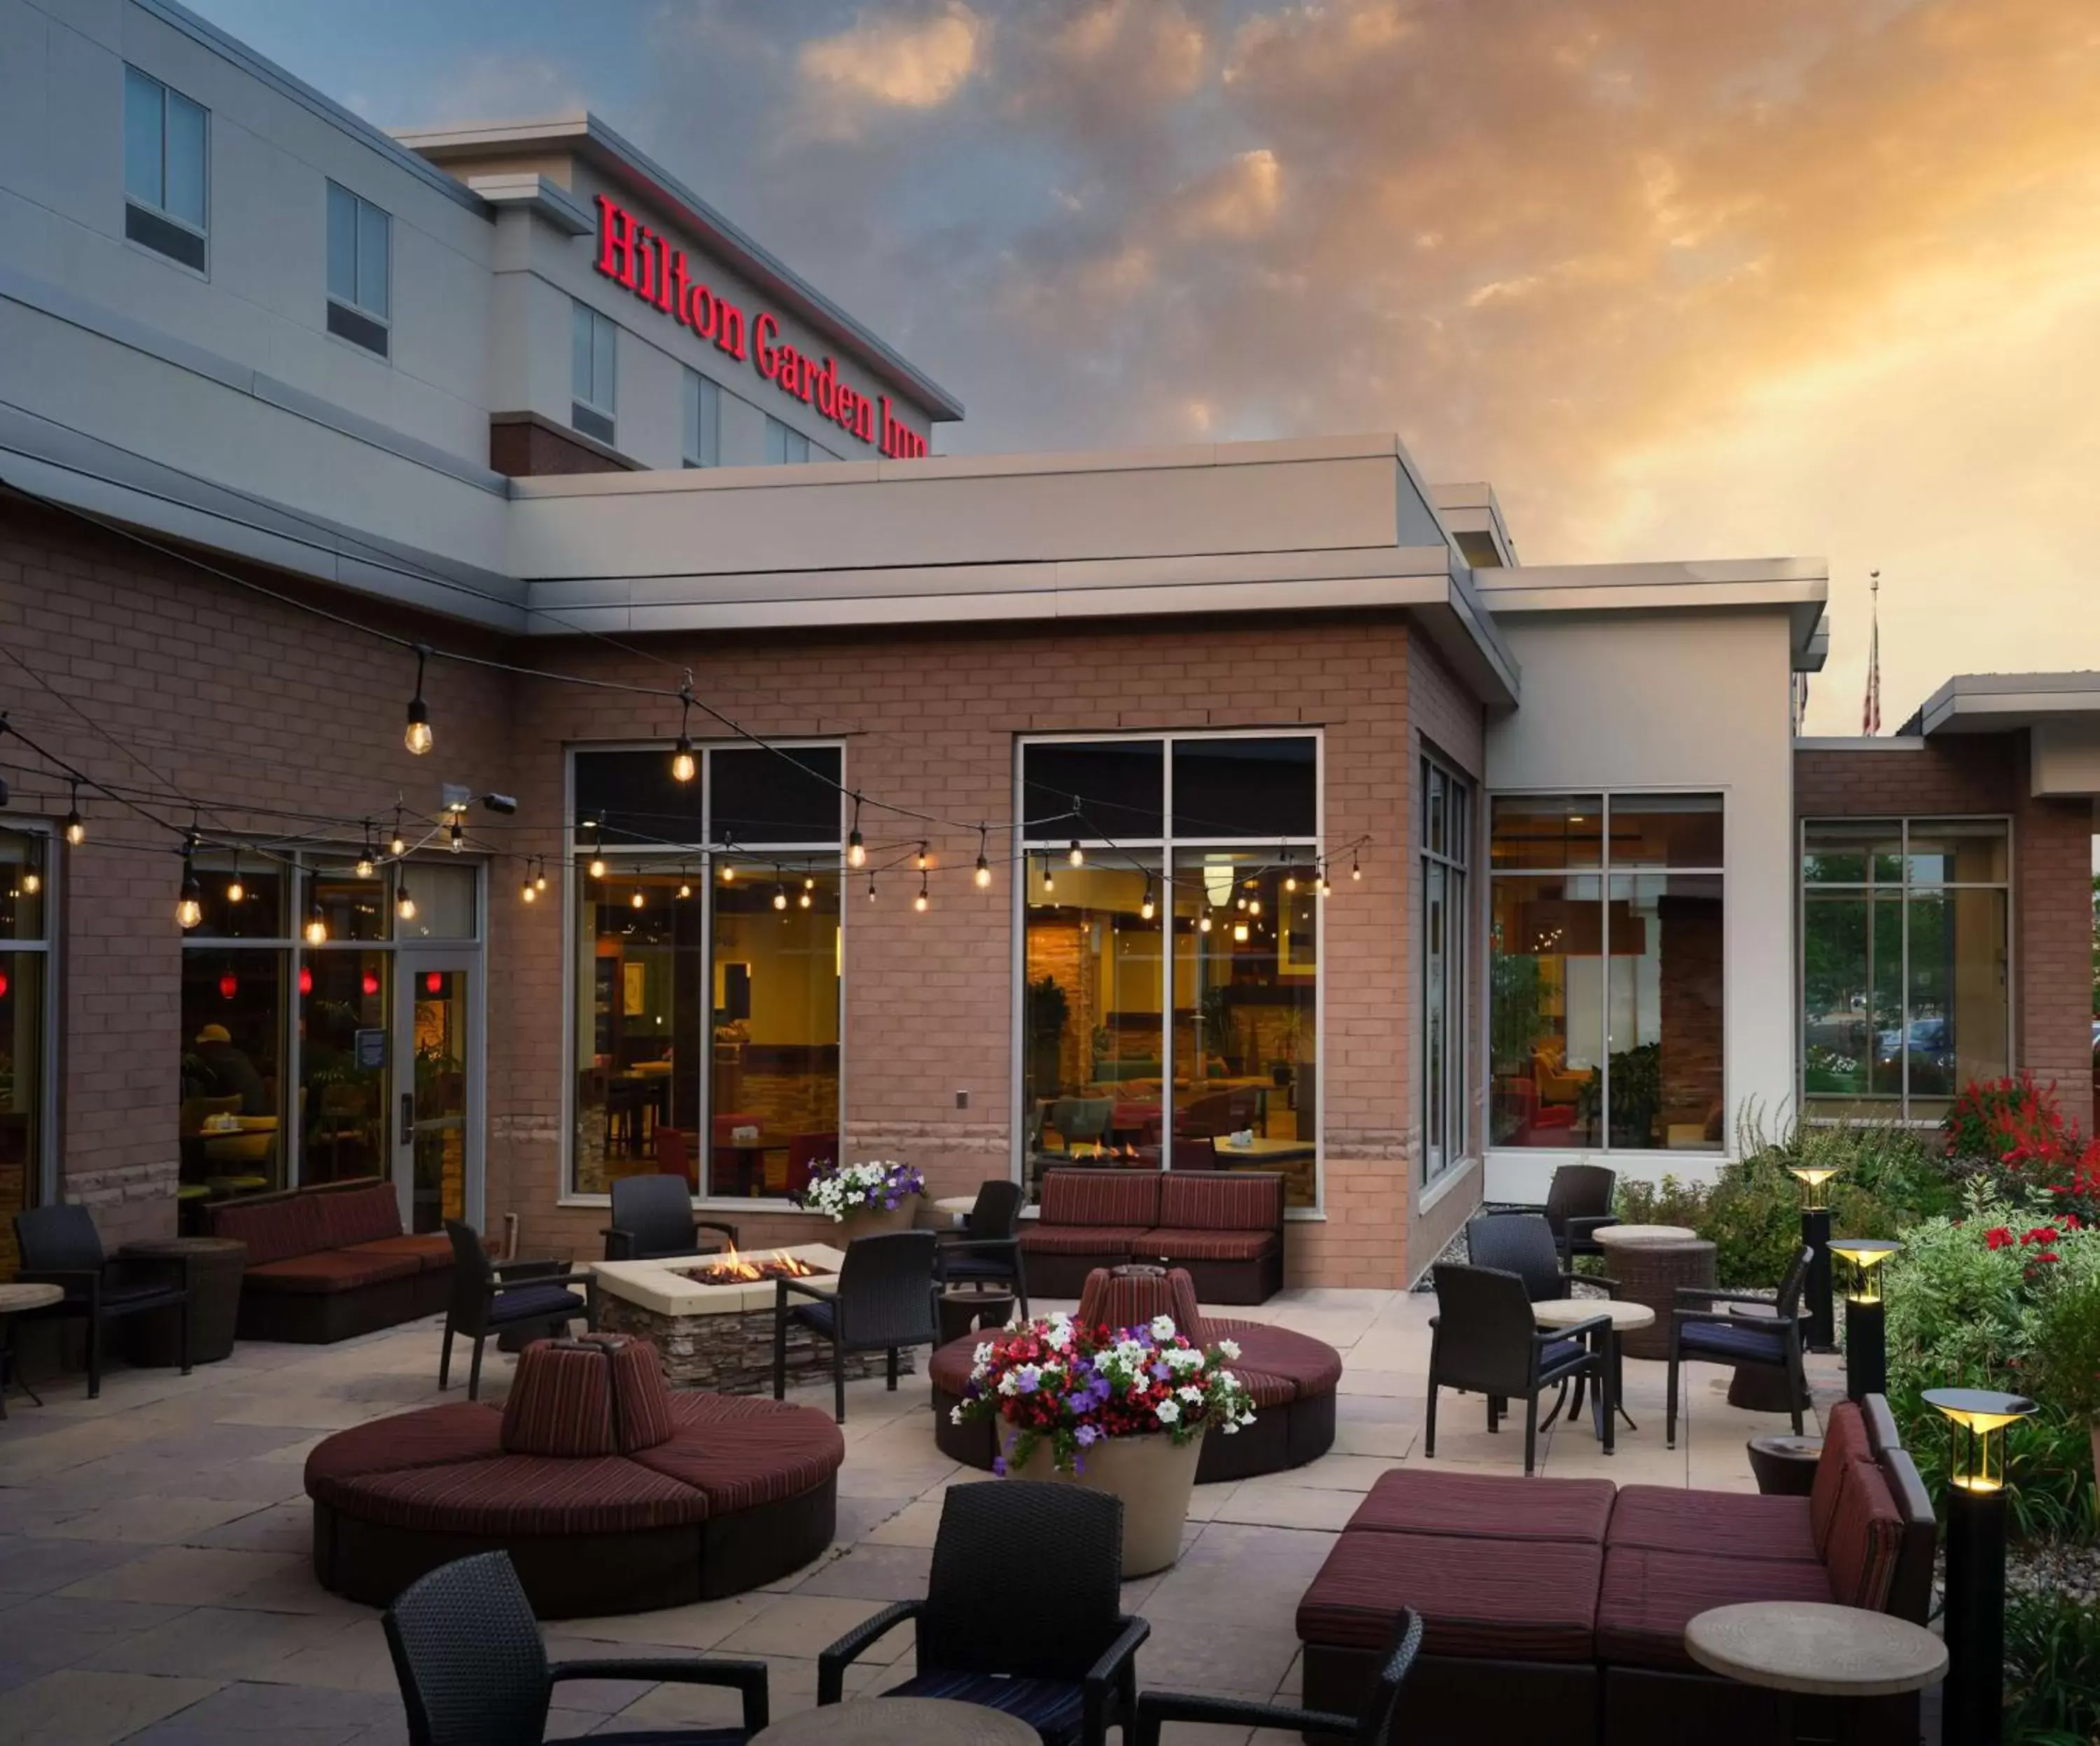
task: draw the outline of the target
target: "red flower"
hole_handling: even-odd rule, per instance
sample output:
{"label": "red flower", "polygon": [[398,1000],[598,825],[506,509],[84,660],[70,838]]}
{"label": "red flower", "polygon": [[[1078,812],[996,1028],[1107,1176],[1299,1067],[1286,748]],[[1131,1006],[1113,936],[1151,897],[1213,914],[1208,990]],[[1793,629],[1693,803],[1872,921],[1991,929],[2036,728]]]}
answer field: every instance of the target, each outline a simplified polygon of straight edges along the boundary
{"label": "red flower", "polygon": [[2063,1229],[2068,1232],[2076,1232],[2083,1228],[2081,1221],[2076,1214],[2067,1214],[2063,1216],[2062,1224]]}
{"label": "red flower", "polygon": [[2019,1237],[2020,1244],[2024,1247],[2038,1241],[2045,1244],[2055,1241],[2060,1234],[2054,1226],[2045,1225],[2029,1229]]}
{"label": "red flower", "polygon": [[1994,1251],[2013,1242],[2013,1236],[2009,1228],[2001,1226],[1985,1232],[1985,1238],[1988,1250]]}

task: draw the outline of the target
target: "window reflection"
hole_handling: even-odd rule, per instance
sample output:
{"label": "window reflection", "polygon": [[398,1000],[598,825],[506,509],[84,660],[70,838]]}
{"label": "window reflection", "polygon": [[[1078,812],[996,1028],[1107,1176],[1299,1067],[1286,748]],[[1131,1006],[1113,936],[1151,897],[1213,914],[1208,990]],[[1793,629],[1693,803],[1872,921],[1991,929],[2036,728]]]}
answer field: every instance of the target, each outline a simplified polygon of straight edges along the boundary
{"label": "window reflection", "polygon": [[285,1012],[284,954],[277,950],[230,948],[183,952],[181,1000],[183,1034],[178,1132],[180,1181],[184,1187],[215,1193],[254,1192],[284,1185],[281,1091]]}
{"label": "window reflection", "polygon": [[309,1182],[329,1182],[389,1173],[387,1112],[394,1106],[390,1096],[391,955],[378,951],[329,950],[302,955],[300,974],[302,1179]]}

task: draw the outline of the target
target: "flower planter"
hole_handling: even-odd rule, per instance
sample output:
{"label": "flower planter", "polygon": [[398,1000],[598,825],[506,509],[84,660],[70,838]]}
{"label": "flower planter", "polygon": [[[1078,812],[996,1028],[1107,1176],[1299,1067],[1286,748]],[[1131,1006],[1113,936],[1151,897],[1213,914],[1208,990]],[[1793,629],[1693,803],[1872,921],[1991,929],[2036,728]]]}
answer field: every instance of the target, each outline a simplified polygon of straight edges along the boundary
{"label": "flower planter", "polygon": [[1041,1440],[1025,1464],[1008,1466],[1006,1476],[1079,1485],[1119,1497],[1125,1505],[1122,1573],[1126,1581],[1167,1568],[1177,1560],[1205,1434],[1202,1430],[1178,1447],[1167,1434],[1104,1439],[1083,1452],[1080,1474],[1056,1471],[1049,1440]]}
{"label": "flower planter", "polygon": [[913,1229],[924,1197],[920,1195],[909,1195],[894,1209],[858,1207],[848,1210],[836,1228],[842,1241],[847,1244],[859,1237]]}

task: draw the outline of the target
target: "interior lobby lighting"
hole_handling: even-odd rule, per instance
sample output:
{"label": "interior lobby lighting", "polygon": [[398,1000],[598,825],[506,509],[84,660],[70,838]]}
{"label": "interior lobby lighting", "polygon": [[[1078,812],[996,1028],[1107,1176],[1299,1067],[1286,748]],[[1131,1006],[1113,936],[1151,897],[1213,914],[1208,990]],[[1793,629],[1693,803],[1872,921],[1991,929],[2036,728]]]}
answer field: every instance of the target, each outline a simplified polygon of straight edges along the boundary
{"label": "interior lobby lighting", "polygon": [[1246,943],[1249,938],[1249,929],[1246,923],[1235,924],[1233,932],[1233,937],[1235,943]]}
{"label": "interior lobby lighting", "polygon": [[1207,912],[1200,917],[1198,923],[1198,932],[1207,934],[1213,931],[1213,923],[1211,915]]}
{"label": "interior lobby lighting", "polygon": [[426,756],[432,750],[434,741],[430,711],[423,694],[426,665],[431,650],[426,645],[415,645],[417,665],[415,694],[408,707],[404,738],[407,750],[414,756]]}

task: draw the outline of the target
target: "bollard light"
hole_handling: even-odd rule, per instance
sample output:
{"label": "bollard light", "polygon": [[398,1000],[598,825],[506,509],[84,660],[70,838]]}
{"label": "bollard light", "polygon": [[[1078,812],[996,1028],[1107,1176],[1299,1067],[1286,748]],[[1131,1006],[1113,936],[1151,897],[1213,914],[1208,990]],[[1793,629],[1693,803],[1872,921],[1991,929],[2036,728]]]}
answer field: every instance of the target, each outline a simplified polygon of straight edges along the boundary
{"label": "bollard light", "polygon": [[1878,1268],[1902,1246],[1892,1240],[1839,1237],[1830,1239],[1829,1250],[1847,1263],[1845,1350],[1848,1397],[1856,1404],[1869,1393],[1885,1393],[1886,1386],[1886,1358],[1885,1307],[1879,1285]]}
{"label": "bollard light", "polygon": [[1950,1662],[1942,1702],[1943,1738],[1970,1746],[1996,1746],[2002,1731],[2005,1570],[2007,1537],[2005,1435],[2008,1426],[2037,1410],[2036,1402],[2024,1396],[1983,1390],[1951,1388],[1926,1391],[1923,1400],[1949,1419],[1952,1440],[1947,1507],[1946,1598],[1942,1625]]}
{"label": "bollard light", "polygon": [[1807,1324],[1803,1337],[1811,1351],[1826,1352],[1835,1350],[1836,1337],[1829,1254],[1830,1219],[1825,1185],[1838,1172],[1833,1166],[1806,1164],[1789,1166],[1789,1172],[1803,1184],[1801,1232],[1803,1243],[1812,1253],[1804,1285]]}
{"label": "bollard light", "polygon": [[1903,1246],[1895,1240],[1838,1237],[1830,1240],[1829,1250],[1850,1264],[1850,1277],[1846,1294],[1847,1302],[1877,1304],[1884,1301],[1879,1288],[1877,1268]]}
{"label": "bollard light", "polygon": [[1802,1165],[1789,1166],[1789,1171],[1803,1184],[1803,1210],[1824,1210],[1828,1206],[1826,1184],[1838,1171],[1833,1166]]}

